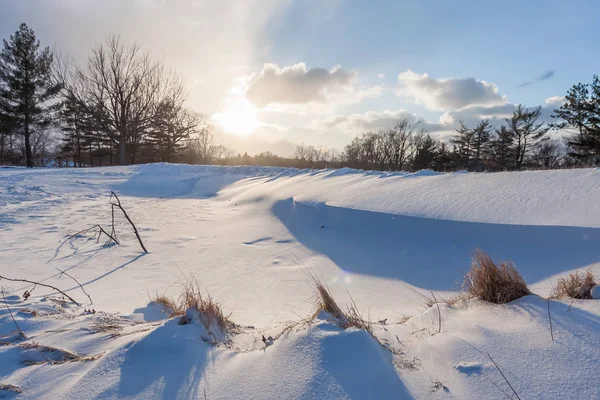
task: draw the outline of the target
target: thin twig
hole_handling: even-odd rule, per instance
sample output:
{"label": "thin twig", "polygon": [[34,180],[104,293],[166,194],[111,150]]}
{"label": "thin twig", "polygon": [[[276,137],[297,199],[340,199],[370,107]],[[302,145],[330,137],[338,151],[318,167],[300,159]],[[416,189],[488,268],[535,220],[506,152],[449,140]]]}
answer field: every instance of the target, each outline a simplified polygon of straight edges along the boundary
{"label": "thin twig", "polygon": [[123,207],[122,206],[120,200],[114,191],[111,191],[111,195],[110,199],[112,199],[113,195],[114,197],[117,202],[118,203],[110,203],[111,205],[119,207],[123,213],[125,217],[131,225],[138,240],[140,245],[145,253],[149,253],[148,252],[142,241],[142,240],[135,225],[130,218]]}
{"label": "thin twig", "polygon": [[442,327],[442,323],[441,312],[438,301],[437,300],[432,290],[431,293],[432,295],[438,310],[438,316],[439,328],[438,333],[441,333]]}
{"label": "thin twig", "polygon": [[494,365],[506,382],[510,388],[517,398],[519,400],[521,400],[519,396],[513,387],[508,380],[499,367],[493,359],[489,353],[486,353]]}
{"label": "thin twig", "polygon": [[86,296],[89,298],[91,306],[93,303],[93,301],[91,297],[85,290],[81,284],[72,276],[66,272],[58,268],[55,268],[60,272],[59,279],[63,274],[67,276],[77,283]]}
{"label": "thin twig", "polygon": [[554,341],[553,330],[551,314],[550,309],[550,299],[548,299],[548,314],[550,326],[551,337],[552,341]]}
{"label": "thin twig", "polygon": [[102,233],[104,234],[111,240],[117,244],[119,244],[118,240],[114,237],[106,232],[100,225],[95,225],[93,226],[85,229],[75,233],[69,236],[68,239],[72,239],[76,236],[84,234],[97,228],[98,229],[98,233],[97,242],[98,242],[100,238]]}
{"label": "thin twig", "polygon": [[82,305],[76,301],[71,297],[61,290],[55,287],[50,285],[28,280],[26,279],[8,278],[4,276],[0,275],[0,280],[4,279],[5,280],[15,282],[22,282],[45,287],[52,289],[58,292],[67,298],[72,302],[78,306]]}
{"label": "thin twig", "polygon": [[2,287],[2,294],[4,302],[5,305],[18,331],[21,336],[21,337],[26,338],[26,337],[25,333],[21,330],[15,319],[9,306],[8,305],[4,292],[4,290]]}
{"label": "thin twig", "polygon": [[111,217],[112,215],[111,226],[112,230],[111,231],[111,235],[116,239],[117,237],[115,229],[115,216],[114,205],[111,205]]}
{"label": "thin twig", "polygon": [[572,306],[574,301],[575,301],[575,299],[574,297],[571,301],[567,310],[567,312],[570,312]]}

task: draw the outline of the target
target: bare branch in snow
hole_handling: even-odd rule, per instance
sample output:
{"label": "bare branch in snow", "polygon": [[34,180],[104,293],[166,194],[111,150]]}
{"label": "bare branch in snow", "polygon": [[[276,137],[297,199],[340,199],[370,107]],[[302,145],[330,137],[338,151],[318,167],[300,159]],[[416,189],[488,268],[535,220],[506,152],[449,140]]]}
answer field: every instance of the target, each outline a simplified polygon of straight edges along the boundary
{"label": "bare branch in snow", "polygon": [[[149,253],[148,252],[142,241],[142,240],[135,225],[130,218],[123,207],[122,206],[120,200],[114,191],[111,191],[111,195],[110,200],[114,197],[116,201],[116,203],[111,202],[112,207],[116,206],[121,209],[125,217],[131,225],[138,240],[140,245],[145,253]],[[114,227],[114,218],[113,219],[113,229]],[[113,212],[113,217],[114,217],[114,213]]]}

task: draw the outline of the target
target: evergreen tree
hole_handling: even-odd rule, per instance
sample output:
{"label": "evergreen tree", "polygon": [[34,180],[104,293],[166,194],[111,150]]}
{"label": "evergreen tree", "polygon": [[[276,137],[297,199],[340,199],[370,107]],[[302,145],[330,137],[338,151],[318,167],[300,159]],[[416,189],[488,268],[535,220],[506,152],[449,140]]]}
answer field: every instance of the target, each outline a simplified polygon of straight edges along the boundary
{"label": "evergreen tree", "polygon": [[75,102],[67,100],[63,104],[60,114],[62,125],[62,129],[63,137],[61,138],[62,146],[60,150],[62,156],[67,159],[72,159],[74,167],[83,167],[83,154],[84,149],[89,147],[89,142],[90,138],[86,135],[86,123],[85,112]]}
{"label": "evergreen tree", "polygon": [[433,169],[437,171],[448,171],[452,170],[453,166],[453,159],[452,154],[448,147],[448,145],[444,142],[440,142],[436,150],[432,166]]}
{"label": "evergreen tree", "polygon": [[458,134],[454,136],[450,139],[450,143],[454,145],[459,164],[458,167],[468,170],[470,166],[471,156],[473,148],[474,131],[468,128],[463,121],[459,121],[460,125],[456,130]]}
{"label": "evergreen tree", "polygon": [[0,54],[0,128],[5,131],[9,129],[24,137],[26,161],[27,167],[34,167],[34,161],[31,136],[35,133],[41,133],[50,126],[52,114],[58,109],[59,103],[54,100],[60,90],[60,86],[52,81],[51,74],[53,56],[48,47],[40,51],[40,44],[32,29],[28,28],[26,24],[21,24],[18,30],[8,40],[3,40],[3,48]]}
{"label": "evergreen tree", "polygon": [[555,110],[552,116],[560,121],[551,126],[556,129],[570,129],[574,131],[567,141],[569,149],[569,155],[579,160],[582,165],[589,165],[591,162],[600,163],[600,81],[597,75],[595,75],[591,84],[578,83],[569,90],[565,98],[565,102],[559,109]]}
{"label": "evergreen tree", "polygon": [[157,154],[159,159],[164,162],[173,162],[176,155],[183,146],[183,142],[199,131],[200,126],[206,123],[203,117],[199,114],[185,109],[180,105],[172,101],[164,101],[157,106],[159,108],[154,117],[154,122],[148,133],[148,144],[152,145]]}
{"label": "evergreen tree", "polygon": [[475,171],[480,172],[483,166],[481,163],[482,156],[485,151],[490,140],[491,132],[491,128],[490,124],[488,120],[481,120],[473,130],[473,148],[475,164]]}
{"label": "evergreen tree", "polygon": [[519,104],[514,111],[512,117],[506,120],[508,131],[513,140],[513,145],[512,154],[514,158],[514,165],[517,170],[522,168],[527,156],[534,148],[546,139],[545,136],[549,129],[544,123],[537,123],[541,113],[541,107],[531,109],[527,109]]}
{"label": "evergreen tree", "polygon": [[433,166],[436,155],[438,144],[428,133],[421,138],[417,144],[413,161],[413,170],[417,171],[424,169],[433,168]]}
{"label": "evergreen tree", "polygon": [[508,170],[513,169],[514,167],[513,147],[514,139],[511,133],[504,124],[497,129],[496,129],[494,137],[490,140],[489,150],[495,169]]}

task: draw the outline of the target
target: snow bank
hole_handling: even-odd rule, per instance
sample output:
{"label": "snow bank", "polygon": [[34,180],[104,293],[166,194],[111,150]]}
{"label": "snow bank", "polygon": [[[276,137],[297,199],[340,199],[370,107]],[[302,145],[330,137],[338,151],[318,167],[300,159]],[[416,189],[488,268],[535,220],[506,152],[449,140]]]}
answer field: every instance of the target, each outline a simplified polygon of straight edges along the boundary
{"label": "snow bank", "polygon": [[[513,260],[535,294],[548,295],[555,280],[576,269],[590,268],[599,273],[600,213],[600,178],[596,169],[483,174],[418,172],[413,174],[356,171],[349,169],[316,171],[258,167],[219,167],[155,164],[126,167],[86,169],[0,169],[0,275],[38,280],[61,288],[84,303],[83,307],[63,306],[59,299],[49,300],[50,291],[38,286],[26,302],[18,297],[32,285],[2,282],[10,309],[29,340],[88,360],[50,365],[36,353],[18,346],[19,335],[5,306],[0,311],[0,350],[0,383],[22,388],[22,398],[205,398],[275,398],[505,398],[512,393],[487,355],[493,357],[522,398],[599,398],[594,376],[599,367],[600,303],[594,301],[550,302],[555,341],[549,337],[548,303],[534,295],[506,305],[492,306],[473,301],[463,310],[440,304],[443,326],[439,334],[437,307],[424,310],[415,291],[435,291],[440,298],[456,289],[476,247],[499,259]],[[214,347],[202,340],[203,328],[197,323],[182,325],[169,319],[158,304],[148,304],[155,293],[176,297],[187,278],[194,277],[240,327],[227,346]],[[321,319],[285,332],[291,322],[312,314],[314,297],[306,269],[324,280],[342,308],[352,299],[363,314],[373,320],[376,339],[361,330],[344,331]],[[106,246],[87,236],[66,240],[69,234],[96,224],[110,227],[111,211],[108,200],[111,189],[117,192],[151,253],[143,256],[127,221],[117,215],[118,246]],[[56,269],[68,271],[94,299],[91,306],[77,284]],[[276,338],[265,349],[262,336]],[[24,366],[26,359],[39,363]]]}

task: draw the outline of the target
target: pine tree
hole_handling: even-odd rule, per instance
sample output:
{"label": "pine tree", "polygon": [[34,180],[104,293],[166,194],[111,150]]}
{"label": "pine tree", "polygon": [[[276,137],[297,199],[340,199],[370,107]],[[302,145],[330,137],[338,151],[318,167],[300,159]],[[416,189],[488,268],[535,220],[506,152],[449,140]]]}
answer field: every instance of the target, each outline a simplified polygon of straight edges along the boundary
{"label": "pine tree", "polygon": [[598,165],[600,162],[600,81],[597,75],[595,75],[591,84],[578,83],[569,90],[565,98],[565,102],[559,109],[555,110],[552,116],[560,121],[551,125],[555,129],[570,129],[574,131],[567,141],[569,149],[569,155],[579,160],[583,165],[587,165],[593,161]]}
{"label": "pine tree", "polygon": [[59,103],[54,100],[60,91],[60,85],[53,82],[51,75],[53,56],[48,47],[40,51],[40,44],[32,29],[28,28],[26,24],[21,24],[18,30],[8,40],[3,40],[3,48],[0,54],[0,121],[0,129],[18,133],[24,137],[27,167],[34,167],[34,161],[31,137],[34,133],[40,133],[47,129],[51,122],[53,113],[58,109]]}
{"label": "pine tree", "polygon": [[85,125],[85,118],[84,111],[73,101],[66,100],[60,113],[63,137],[61,139],[63,145],[60,151],[64,158],[70,158],[73,162],[73,167],[82,167],[83,163],[82,154],[87,145],[89,145],[88,140],[85,135],[86,130]]}
{"label": "pine tree", "polygon": [[432,168],[435,160],[438,144],[429,134],[425,134],[422,138],[417,144],[412,168],[416,171],[424,169]]}
{"label": "pine tree", "polygon": [[460,163],[460,167],[468,170],[470,166],[471,154],[473,150],[474,132],[473,130],[468,128],[463,121],[459,121],[460,125],[455,131],[459,134],[454,136],[450,139],[450,143],[456,146],[456,149],[458,157],[458,162]]}
{"label": "pine tree", "polygon": [[544,123],[537,123],[541,113],[541,107],[527,110],[523,105],[518,105],[511,118],[505,120],[507,124],[507,129],[513,139],[513,152],[515,167],[517,170],[521,169],[525,161],[526,157],[532,150],[536,146],[546,139],[545,136],[549,129]]}
{"label": "pine tree", "polygon": [[514,138],[505,125],[501,125],[495,132],[495,134],[490,142],[489,151],[496,169],[509,170],[514,168],[513,146]]}
{"label": "pine tree", "polygon": [[448,171],[452,170],[453,165],[453,161],[452,154],[448,147],[448,145],[444,142],[440,142],[436,149],[435,156],[433,161],[432,168],[437,171]]}
{"label": "pine tree", "polygon": [[485,151],[488,144],[490,140],[491,130],[490,124],[488,120],[481,120],[478,124],[473,131],[473,149],[475,161],[475,171],[479,173],[482,169],[481,160],[482,156]]}
{"label": "pine tree", "polygon": [[159,159],[164,162],[173,162],[176,155],[183,146],[183,142],[189,139],[190,136],[198,132],[201,125],[206,124],[203,116],[199,114],[186,109],[172,101],[165,101],[158,105],[159,109],[154,116],[152,128],[149,131],[147,140],[148,144],[152,145],[157,154]]}

